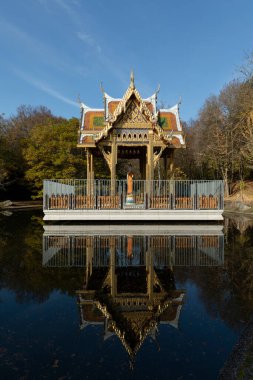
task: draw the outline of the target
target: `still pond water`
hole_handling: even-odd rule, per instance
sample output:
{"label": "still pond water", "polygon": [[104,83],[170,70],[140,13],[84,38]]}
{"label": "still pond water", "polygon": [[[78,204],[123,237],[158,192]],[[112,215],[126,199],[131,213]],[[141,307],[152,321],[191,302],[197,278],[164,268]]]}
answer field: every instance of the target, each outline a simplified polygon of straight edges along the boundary
{"label": "still pond water", "polygon": [[54,225],[43,227],[41,212],[16,212],[9,216],[0,215],[0,379],[162,379],[216,379],[253,310],[252,274],[253,270],[253,223],[244,219],[226,219],[223,225],[193,225],[141,226],[110,226]]}

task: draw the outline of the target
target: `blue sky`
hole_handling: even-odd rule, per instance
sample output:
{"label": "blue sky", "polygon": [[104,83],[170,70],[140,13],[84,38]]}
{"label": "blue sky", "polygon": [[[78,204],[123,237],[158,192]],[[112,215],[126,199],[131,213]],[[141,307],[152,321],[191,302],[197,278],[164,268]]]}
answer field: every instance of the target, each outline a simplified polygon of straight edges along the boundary
{"label": "blue sky", "polygon": [[134,70],[136,86],[143,97],[148,97],[161,85],[159,99],[167,105],[174,106],[182,96],[181,118],[186,121],[195,117],[207,97],[212,94],[218,94],[222,86],[239,75],[238,68],[244,61],[246,52],[253,51],[253,0],[248,0],[124,0],[0,0],[0,112],[8,116],[15,113],[20,104],[45,105],[56,115],[67,117],[79,117],[78,96],[90,107],[103,108],[100,84],[102,80],[105,91],[113,97],[121,97],[128,86],[131,68]]}

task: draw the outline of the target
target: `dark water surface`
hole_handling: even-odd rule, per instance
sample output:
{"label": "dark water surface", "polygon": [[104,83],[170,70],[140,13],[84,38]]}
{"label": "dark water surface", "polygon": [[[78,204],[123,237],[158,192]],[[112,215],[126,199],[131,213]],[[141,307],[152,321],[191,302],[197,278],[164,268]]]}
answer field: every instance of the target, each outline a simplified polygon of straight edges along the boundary
{"label": "dark water surface", "polygon": [[225,220],[223,229],[219,226],[188,225],[146,226],[112,226],[104,229],[100,226],[50,226],[43,228],[42,214],[34,212],[17,212],[9,216],[0,215],[0,379],[210,379],[215,379],[253,311],[253,228],[251,222],[244,219]]}

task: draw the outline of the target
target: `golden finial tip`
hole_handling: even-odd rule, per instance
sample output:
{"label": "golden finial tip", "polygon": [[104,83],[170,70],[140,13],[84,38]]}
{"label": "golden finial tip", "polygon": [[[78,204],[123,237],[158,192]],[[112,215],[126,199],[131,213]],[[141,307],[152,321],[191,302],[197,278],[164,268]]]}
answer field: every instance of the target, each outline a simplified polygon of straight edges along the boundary
{"label": "golden finial tip", "polygon": [[103,95],[105,91],[104,92],[103,83],[101,80],[100,85],[100,89],[102,93]]}
{"label": "golden finial tip", "polygon": [[130,84],[131,88],[134,88],[135,87],[134,80],[134,74],[133,70],[131,70],[130,79]]}

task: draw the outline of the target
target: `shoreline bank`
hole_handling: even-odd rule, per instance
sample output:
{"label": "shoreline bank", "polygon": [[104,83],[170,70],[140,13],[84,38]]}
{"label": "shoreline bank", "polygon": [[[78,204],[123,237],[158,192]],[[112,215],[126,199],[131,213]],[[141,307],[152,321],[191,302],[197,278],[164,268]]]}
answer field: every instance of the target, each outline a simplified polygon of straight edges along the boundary
{"label": "shoreline bank", "polygon": [[249,380],[253,379],[253,316],[243,331],[239,339],[225,363],[223,367],[218,376],[218,380],[239,380],[237,379],[245,380]]}

